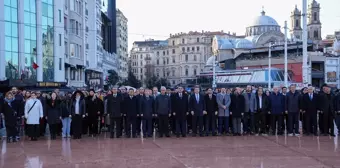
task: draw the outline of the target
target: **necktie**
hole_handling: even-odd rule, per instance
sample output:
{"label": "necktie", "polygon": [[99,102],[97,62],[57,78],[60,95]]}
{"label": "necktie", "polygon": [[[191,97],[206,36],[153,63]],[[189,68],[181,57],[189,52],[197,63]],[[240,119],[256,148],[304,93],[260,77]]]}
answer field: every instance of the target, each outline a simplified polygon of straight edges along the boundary
{"label": "necktie", "polygon": [[182,98],[182,94],[180,92],[179,97]]}
{"label": "necktie", "polygon": [[196,98],[198,104],[199,102],[199,97],[197,93]]}
{"label": "necktie", "polygon": [[312,100],[312,94],[310,94],[310,100]]}
{"label": "necktie", "polygon": [[114,95],[115,99],[117,95],[115,93]]}

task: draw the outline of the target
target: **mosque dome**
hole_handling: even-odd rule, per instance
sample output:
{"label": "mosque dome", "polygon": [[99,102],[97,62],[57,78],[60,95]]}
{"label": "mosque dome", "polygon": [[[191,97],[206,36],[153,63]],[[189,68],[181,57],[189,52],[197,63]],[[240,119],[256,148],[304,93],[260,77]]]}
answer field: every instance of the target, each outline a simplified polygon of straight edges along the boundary
{"label": "mosque dome", "polygon": [[246,49],[253,48],[253,43],[250,41],[246,39],[240,39],[236,41],[236,43],[235,48],[242,49]]}
{"label": "mosque dome", "polygon": [[265,13],[266,12],[262,11],[260,16],[255,17],[251,25],[249,26],[279,26],[276,20],[269,16],[265,15]]}
{"label": "mosque dome", "polygon": [[221,40],[221,44],[219,48],[223,50],[228,49],[230,49],[234,48],[234,47],[231,41],[227,39],[223,39],[225,40]]}

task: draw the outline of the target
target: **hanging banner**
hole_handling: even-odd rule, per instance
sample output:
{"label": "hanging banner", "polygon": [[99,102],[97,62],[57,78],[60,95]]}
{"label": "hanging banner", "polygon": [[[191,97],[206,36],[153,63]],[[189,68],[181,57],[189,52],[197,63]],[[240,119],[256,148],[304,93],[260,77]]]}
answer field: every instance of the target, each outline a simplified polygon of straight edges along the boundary
{"label": "hanging banner", "polygon": [[339,88],[339,58],[327,57],[325,63],[325,83],[327,83],[329,85]]}

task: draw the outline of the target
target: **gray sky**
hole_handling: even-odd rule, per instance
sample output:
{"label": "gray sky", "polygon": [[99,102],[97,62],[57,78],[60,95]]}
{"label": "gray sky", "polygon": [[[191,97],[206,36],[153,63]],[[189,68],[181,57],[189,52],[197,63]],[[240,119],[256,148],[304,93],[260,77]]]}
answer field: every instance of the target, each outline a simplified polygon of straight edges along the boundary
{"label": "gray sky", "polygon": [[[117,0],[117,6],[124,14],[128,18],[129,48],[130,49],[134,41],[144,40],[149,38],[158,39],[164,39],[168,38],[170,33],[174,33],[194,31],[217,31],[224,30],[224,32],[235,32],[239,35],[245,34],[245,27],[249,26],[253,22],[253,18],[260,15],[263,5],[266,15],[273,17],[279,24],[282,28],[286,19],[290,28],[290,15],[296,4],[301,11],[302,9],[302,0],[216,0]],[[329,34],[334,34],[334,30],[340,30],[340,0],[317,0],[320,4],[321,8],[322,36],[324,37]],[[308,4],[312,2],[312,0],[308,0]]]}

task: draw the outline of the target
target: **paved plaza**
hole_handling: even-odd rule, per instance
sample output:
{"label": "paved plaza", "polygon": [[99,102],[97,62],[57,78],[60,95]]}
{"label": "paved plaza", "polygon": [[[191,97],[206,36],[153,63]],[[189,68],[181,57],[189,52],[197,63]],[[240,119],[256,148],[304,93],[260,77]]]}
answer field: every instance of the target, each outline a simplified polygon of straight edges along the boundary
{"label": "paved plaza", "polygon": [[318,137],[308,136],[301,137],[267,136],[217,137],[207,137],[169,138],[143,139],[139,138],[135,139],[110,139],[103,135],[96,138],[87,137],[80,140],[73,140],[61,139],[53,141],[44,139],[36,142],[24,141],[8,144],[2,141],[0,167],[3,168],[191,168],[301,168],[340,168],[340,151],[338,147],[339,142],[338,137],[334,137],[322,136]]}

